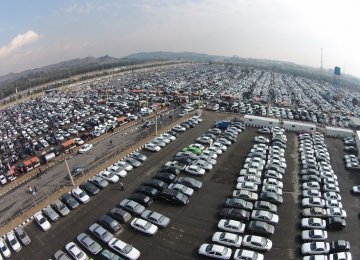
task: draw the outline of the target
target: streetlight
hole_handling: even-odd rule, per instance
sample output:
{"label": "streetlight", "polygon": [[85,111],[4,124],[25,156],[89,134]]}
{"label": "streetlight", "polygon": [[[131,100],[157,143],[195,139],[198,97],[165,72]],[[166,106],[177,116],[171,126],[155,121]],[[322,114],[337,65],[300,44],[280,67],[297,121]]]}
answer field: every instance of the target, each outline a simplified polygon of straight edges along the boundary
{"label": "streetlight", "polygon": [[155,118],[155,124],[156,138],[158,135],[158,126],[157,117],[158,113],[156,111]]}
{"label": "streetlight", "polygon": [[74,179],[73,181],[73,176],[71,175],[71,171],[70,171],[66,156],[65,154],[65,159],[64,160],[68,173],[72,186],[75,186]]}

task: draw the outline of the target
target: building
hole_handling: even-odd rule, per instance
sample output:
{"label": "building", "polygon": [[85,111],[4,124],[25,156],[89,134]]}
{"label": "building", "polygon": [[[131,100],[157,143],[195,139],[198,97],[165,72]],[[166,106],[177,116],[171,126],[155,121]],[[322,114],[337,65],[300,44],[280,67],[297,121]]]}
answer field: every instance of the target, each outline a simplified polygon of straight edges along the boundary
{"label": "building", "polygon": [[354,117],[350,117],[350,120],[349,125],[352,129],[356,130],[360,130],[360,118]]}
{"label": "building", "polygon": [[356,143],[358,150],[360,147],[360,131],[356,131],[355,138]]}
{"label": "building", "polygon": [[314,133],[316,130],[316,125],[314,124],[305,123],[301,122],[289,121],[283,121],[283,128],[288,131],[299,132],[305,132]]}
{"label": "building", "polygon": [[350,129],[340,128],[326,126],[325,129],[325,136],[333,137],[337,138],[352,137],[354,135],[354,131]]}
{"label": "building", "polygon": [[274,127],[278,127],[280,124],[280,119],[262,117],[258,116],[250,115],[245,115],[244,118],[244,122],[246,126],[261,127],[270,127],[268,128]]}

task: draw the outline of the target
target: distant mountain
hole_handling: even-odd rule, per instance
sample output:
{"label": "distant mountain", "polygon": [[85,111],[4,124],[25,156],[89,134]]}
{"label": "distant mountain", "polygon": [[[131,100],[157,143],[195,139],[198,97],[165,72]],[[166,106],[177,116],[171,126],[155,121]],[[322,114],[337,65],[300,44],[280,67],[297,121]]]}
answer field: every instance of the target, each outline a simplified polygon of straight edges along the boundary
{"label": "distant mountain", "polygon": [[165,52],[159,51],[161,52],[142,52],[129,55],[123,58],[126,58],[132,60],[172,60],[181,59],[188,60],[209,61],[216,61],[223,60],[228,57],[212,55],[198,53],[192,52]]}

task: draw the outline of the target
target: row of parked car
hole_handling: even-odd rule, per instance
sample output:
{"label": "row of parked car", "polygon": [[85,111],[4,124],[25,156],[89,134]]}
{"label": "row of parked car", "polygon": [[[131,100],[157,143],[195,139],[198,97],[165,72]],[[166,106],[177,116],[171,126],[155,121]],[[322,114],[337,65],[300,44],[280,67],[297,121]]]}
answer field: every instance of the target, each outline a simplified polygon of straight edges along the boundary
{"label": "row of parked car", "polygon": [[[130,226],[136,230],[145,234],[150,235],[155,235],[160,228],[165,228],[170,223],[170,219],[161,213],[145,209],[153,203],[153,199],[158,195],[159,191],[153,187],[157,185],[161,186],[161,181],[158,182],[147,181],[143,186],[138,188],[132,195],[127,198],[122,200],[117,207],[112,208],[109,213],[99,217],[96,222],[89,227],[89,234],[81,233],[77,238],[78,243],[87,250],[83,251],[79,245],[73,242],[68,243],[65,248],[69,255],[75,259],[88,259],[87,251],[88,252],[92,255],[98,255],[106,259],[121,259],[120,255],[129,259],[135,259],[139,258],[141,253],[136,248],[117,238],[113,235],[123,229],[122,225],[130,222]],[[111,183],[117,183],[122,178],[126,177],[129,171],[140,166],[147,160],[147,156],[139,152],[134,152],[122,160],[115,163],[92,178],[89,181],[99,188],[104,188]],[[175,140],[178,133],[170,130],[169,132],[161,135],[162,142],[167,143]],[[84,196],[79,196],[73,189],[72,195],[79,201],[85,203],[89,200],[89,196],[87,198],[86,191]],[[66,253],[59,249],[54,255],[54,259],[62,259],[68,257]],[[92,238],[96,238],[110,248],[112,251],[106,249]],[[169,172],[163,171],[161,172],[165,177],[165,174],[170,175]],[[89,195],[94,195],[92,191]]]}
{"label": "row of parked car", "polygon": [[[282,204],[282,192],[283,184],[281,181],[286,168],[284,153],[286,146],[286,138],[281,129],[273,129],[271,141],[267,138],[263,136],[259,136],[255,137],[255,144],[248,155],[237,179],[236,187],[231,198],[227,198],[224,204],[224,208],[220,210],[220,217],[222,218],[218,223],[218,227],[221,231],[214,234],[212,238],[212,244],[203,244],[198,251],[208,256],[221,259],[231,259],[233,248],[236,249],[233,255],[233,259],[264,259],[264,255],[258,251],[269,251],[272,247],[272,241],[267,238],[273,234],[275,230],[275,226],[279,220],[277,213],[277,207]],[[276,179],[272,174],[276,172]],[[282,169],[281,173],[276,170]]]}
{"label": "row of parked car", "polygon": [[312,135],[307,133],[299,134],[299,152],[301,164],[301,168],[300,172],[302,185],[302,218],[301,223],[302,231],[301,236],[303,243],[301,247],[301,252],[306,260],[313,259],[331,260],[338,259],[351,259],[350,246],[350,242],[343,240],[338,240],[327,242],[328,236],[327,230],[334,229],[341,229],[345,227],[347,214],[343,207],[341,200],[340,190],[336,175],[333,170],[330,163],[330,157],[322,134],[316,133]]}

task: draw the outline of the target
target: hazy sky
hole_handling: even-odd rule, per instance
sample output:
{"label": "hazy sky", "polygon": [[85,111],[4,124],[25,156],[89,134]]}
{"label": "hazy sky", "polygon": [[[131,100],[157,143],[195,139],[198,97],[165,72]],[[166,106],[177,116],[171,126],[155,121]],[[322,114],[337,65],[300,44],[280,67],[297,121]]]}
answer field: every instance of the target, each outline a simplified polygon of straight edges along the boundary
{"label": "hazy sky", "polygon": [[359,31],[360,19],[360,0],[188,0],[76,0],[3,0],[0,4],[0,75],[80,57],[110,55],[118,58],[135,52],[154,51],[192,51],[210,54],[282,60],[316,67],[320,67],[320,48],[323,48],[323,59],[324,67],[345,66],[347,72],[360,77],[360,35]]}

